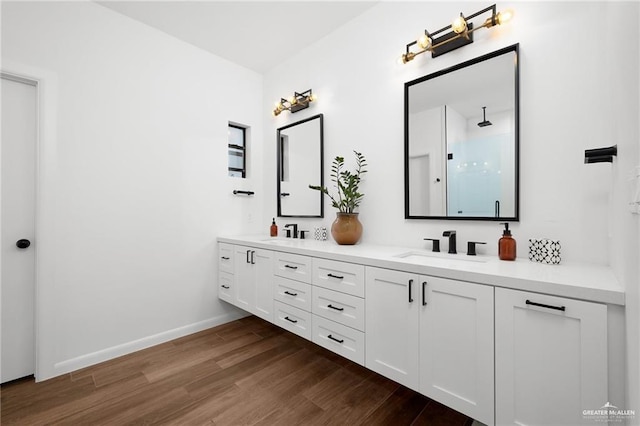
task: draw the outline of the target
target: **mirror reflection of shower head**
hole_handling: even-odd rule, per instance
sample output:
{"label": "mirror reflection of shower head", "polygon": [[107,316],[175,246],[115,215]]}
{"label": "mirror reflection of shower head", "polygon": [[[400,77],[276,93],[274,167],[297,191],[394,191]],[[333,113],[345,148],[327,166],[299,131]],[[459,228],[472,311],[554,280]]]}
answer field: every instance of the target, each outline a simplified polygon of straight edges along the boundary
{"label": "mirror reflection of shower head", "polygon": [[480,127],[484,127],[492,125],[492,123],[491,122],[486,120],[486,106],[481,108],[483,109],[483,121],[478,123],[479,128]]}

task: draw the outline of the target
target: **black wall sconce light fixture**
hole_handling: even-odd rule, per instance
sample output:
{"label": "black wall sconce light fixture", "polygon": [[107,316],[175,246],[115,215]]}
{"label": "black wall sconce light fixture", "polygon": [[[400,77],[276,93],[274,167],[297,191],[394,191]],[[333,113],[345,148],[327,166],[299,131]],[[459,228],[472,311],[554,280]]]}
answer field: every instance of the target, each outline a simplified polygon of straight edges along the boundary
{"label": "black wall sconce light fixture", "polygon": [[[469,44],[473,42],[473,33],[480,28],[490,28],[495,26],[504,24],[512,18],[513,14],[512,10],[507,10],[497,13],[496,10],[496,4],[495,4],[465,17],[462,13],[449,25],[431,33],[426,30],[418,39],[407,44],[405,53],[400,57],[400,62],[405,64],[411,61],[417,56],[425,52],[431,52],[433,58]],[[490,11],[492,15],[485,20],[482,25],[475,27],[471,21],[475,18]],[[415,51],[411,51],[412,46],[417,45],[419,50]],[[438,37],[433,37],[449,30],[450,31]]]}
{"label": "black wall sconce light fixture", "polygon": [[282,112],[287,110],[293,113],[297,112],[301,110],[309,107],[309,104],[317,99],[316,95],[313,94],[311,89],[301,93],[295,92],[293,96],[288,99],[281,98],[280,102],[277,102],[274,110],[273,111],[274,116],[278,116]]}
{"label": "black wall sconce light fixture", "polygon": [[589,149],[585,150],[585,154],[584,163],[586,164],[606,162],[613,163],[613,156],[617,156],[617,145],[612,146],[604,148],[593,149]]}

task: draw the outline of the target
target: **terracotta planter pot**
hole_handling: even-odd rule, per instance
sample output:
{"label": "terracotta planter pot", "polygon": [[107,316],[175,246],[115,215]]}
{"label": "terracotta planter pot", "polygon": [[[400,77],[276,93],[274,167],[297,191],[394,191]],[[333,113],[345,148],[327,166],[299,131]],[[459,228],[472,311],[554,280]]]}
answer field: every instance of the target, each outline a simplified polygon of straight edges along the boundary
{"label": "terracotta planter pot", "polygon": [[331,232],[332,236],[339,245],[354,245],[360,240],[362,233],[362,225],[358,219],[358,213],[346,213],[336,212],[336,220],[332,223]]}

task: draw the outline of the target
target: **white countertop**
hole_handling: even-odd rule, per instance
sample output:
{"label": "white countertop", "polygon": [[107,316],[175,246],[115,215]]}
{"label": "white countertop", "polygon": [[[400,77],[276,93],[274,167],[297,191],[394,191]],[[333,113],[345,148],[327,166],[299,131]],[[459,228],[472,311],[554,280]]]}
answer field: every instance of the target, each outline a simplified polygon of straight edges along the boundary
{"label": "white countertop", "polygon": [[250,235],[248,236],[218,237],[218,242],[249,246],[283,252],[335,260],[420,274],[447,278],[520,290],[541,293],[603,303],[621,305],[625,305],[625,293],[610,267],[581,263],[564,262],[559,265],[550,265],[532,262],[525,258],[514,261],[500,261],[497,256],[468,256],[464,254],[451,255],[446,253],[434,253],[424,250],[402,247],[365,244],[350,246],[341,246],[332,241],[319,241],[310,239],[272,238],[265,235]]}

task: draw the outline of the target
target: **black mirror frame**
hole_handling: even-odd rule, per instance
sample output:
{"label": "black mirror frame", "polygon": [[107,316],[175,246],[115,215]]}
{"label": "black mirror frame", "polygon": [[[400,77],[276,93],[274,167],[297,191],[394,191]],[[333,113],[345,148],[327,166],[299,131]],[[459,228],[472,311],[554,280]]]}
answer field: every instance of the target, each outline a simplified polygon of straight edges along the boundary
{"label": "black mirror frame", "polygon": [[[519,176],[520,172],[519,163],[520,125],[519,117],[520,113],[519,100],[519,63],[520,59],[519,50],[519,43],[515,44],[455,65],[408,82],[404,83],[404,162],[405,204],[405,219],[459,220],[515,222],[519,222],[520,206],[520,201]],[[515,102],[515,126],[514,131],[515,135],[515,145],[514,149],[515,157],[515,169],[514,173],[515,183],[515,215],[510,217],[447,216],[414,216],[410,215],[409,207],[409,88],[414,85],[463,68],[491,59],[510,52],[515,52],[514,74],[515,80],[514,88]]]}
{"label": "black mirror frame", "polygon": [[317,191],[320,197],[320,215],[282,215],[281,194],[281,179],[282,173],[281,138],[281,131],[294,126],[302,124],[309,121],[314,120],[319,118],[320,122],[320,186],[324,186],[324,131],[323,114],[318,114],[285,126],[284,126],[277,129],[276,153],[277,157],[277,174],[276,178],[277,186],[276,190],[277,204],[277,217],[288,217],[311,218],[324,218],[324,195],[321,191]]}

